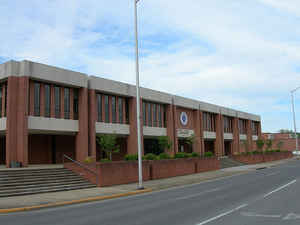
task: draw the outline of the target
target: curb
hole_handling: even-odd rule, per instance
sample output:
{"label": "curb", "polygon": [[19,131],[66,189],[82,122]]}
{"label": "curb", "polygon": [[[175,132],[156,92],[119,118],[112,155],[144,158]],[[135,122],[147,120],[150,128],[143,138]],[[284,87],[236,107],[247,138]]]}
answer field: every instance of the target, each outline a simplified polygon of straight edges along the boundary
{"label": "curb", "polygon": [[24,211],[28,211],[46,208],[62,206],[77,204],[90,202],[97,201],[105,200],[123,197],[141,194],[145,193],[152,192],[152,189],[146,189],[142,190],[139,190],[125,193],[115,194],[107,196],[92,197],[90,198],[75,200],[68,201],[62,202],[45,204],[41,205],[32,206],[16,208],[6,209],[0,209],[0,214],[9,213],[20,212]]}

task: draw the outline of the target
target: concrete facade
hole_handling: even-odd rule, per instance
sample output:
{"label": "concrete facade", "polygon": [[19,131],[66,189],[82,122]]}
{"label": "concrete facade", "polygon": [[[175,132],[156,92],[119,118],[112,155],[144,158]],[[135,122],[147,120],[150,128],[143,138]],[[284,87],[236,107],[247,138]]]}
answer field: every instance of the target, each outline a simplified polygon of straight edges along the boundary
{"label": "concrete facade", "polygon": [[[84,74],[28,61],[10,61],[0,65],[0,90],[1,94],[0,115],[0,134],[5,135],[6,157],[5,161],[7,167],[11,166],[11,162],[19,162],[24,166],[33,163],[39,163],[38,149],[45,149],[47,157],[41,157],[40,163],[59,162],[63,154],[67,154],[82,162],[88,156],[96,158],[98,149],[96,139],[98,134],[115,134],[122,139],[126,154],[137,154],[136,90],[134,85],[127,84]],[[260,116],[238,111],[215,105],[165,93],[141,87],[141,115],[142,145],[144,145],[144,138],[156,140],[160,136],[168,136],[173,143],[170,151],[172,155],[182,150],[187,151],[193,151],[203,155],[207,150],[205,146],[214,146],[213,152],[218,156],[225,155],[228,150],[224,142],[231,142],[230,154],[242,151],[241,141],[246,141],[252,147],[255,140],[261,137]],[[246,122],[246,134],[240,132],[239,125],[240,119]],[[72,142],[72,147],[64,147],[64,138]],[[192,138],[192,145],[187,149],[186,138]],[[225,130],[225,125],[230,120],[230,131]]]}

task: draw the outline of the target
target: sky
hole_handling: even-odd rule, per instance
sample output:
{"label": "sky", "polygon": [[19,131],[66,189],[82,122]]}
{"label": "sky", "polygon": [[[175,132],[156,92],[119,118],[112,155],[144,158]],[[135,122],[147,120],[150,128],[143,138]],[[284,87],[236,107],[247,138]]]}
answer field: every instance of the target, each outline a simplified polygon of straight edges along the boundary
{"label": "sky", "polygon": [[[275,132],[281,129],[293,129],[290,90],[300,86],[300,0],[294,0],[168,0],[140,0],[138,6],[138,14],[140,61],[140,80],[141,86],[239,110],[261,115],[263,132]],[[29,0],[25,1],[11,0],[1,0],[0,9],[0,63],[12,60],[30,60],[115,80],[135,84],[134,34],[133,0],[116,0],[112,1],[102,0]],[[297,125],[300,130],[300,89],[295,95]]]}

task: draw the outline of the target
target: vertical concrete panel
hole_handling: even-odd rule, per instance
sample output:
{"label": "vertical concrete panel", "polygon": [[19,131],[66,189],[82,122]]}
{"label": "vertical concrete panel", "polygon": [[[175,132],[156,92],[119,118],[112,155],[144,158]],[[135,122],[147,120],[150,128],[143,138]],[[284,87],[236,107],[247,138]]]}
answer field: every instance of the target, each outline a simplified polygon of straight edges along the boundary
{"label": "vertical concrete panel", "polygon": [[76,148],[75,146],[76,152],[76,160],[82,162],[88,155],[88,104],[88,89],[86,88],[80,88],[79,93],[79,122],[79,131],[76,136]]}
{"label": "vertical concrete panel", "polygon": [[195,140],[193,146],[193,151],[198,153],[201,154],[201,136],[200,119],[200,111],[198,110],[194,110],[193,115],[194,120],[194,124]]}
{"label": "vertical concrete panel", "polygon": [[55,100],[54,89],[54,85],[51,85],[50,88],[50,97],[51,95],[50,100],[51,104],[50,105],[50,114],[51,118],[55,118]]}
{"label": "vertical concrete panel", "polygon": [[[130,134],[128,138],[127,146],[127,150],[128,154],[137,154],[138,152],[137,133],[137,124],[136,103],[136,99],[137,98],[133,97],[129,99],[129,120],[130,130]],[[143,131],[142,122],[141,120],[142,116],[140,116],[141,126],[141,137],[142,153],[144,152],[143,149]],[[139,114],[142,115],[142,112]]]}
{"label": "vertical concrete panel", "polygon": [[97,120],[97,112],[98,114],[97,107],[97,103],[96,94],[95,90],[89,90],[89,155],[96,159],[96,136],[95,127],[95,123]]}
{"label": "vertical concrete panel", "polygon": [[40,115],[41,117],[45,117],[45,86],[42,82],[40,88]]}
{"label": "vertical concrete panel", "polygon": [[71,88],[70,89],[70,119],[73,120],[74,118],[74,94],[73,90],[75,89]]}

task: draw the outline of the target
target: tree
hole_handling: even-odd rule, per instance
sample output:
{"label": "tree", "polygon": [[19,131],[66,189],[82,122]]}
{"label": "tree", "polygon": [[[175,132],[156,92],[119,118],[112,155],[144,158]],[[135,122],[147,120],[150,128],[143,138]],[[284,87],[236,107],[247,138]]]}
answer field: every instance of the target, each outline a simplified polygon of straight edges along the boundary
{"label": "tree", "polygon": [[109,156],[109,160],[112,160],[112,153],[118,153],[119,151],[119,145],[117,145],[117,136],[114,134],[104,134],[100,135],[97,135],[96,139],[97,143],[106,154],[107,155]]}
{"label": "tree", "polygon": [[185,137],[185,142],[191,146],[192,146],[195,141],[195,135],[194,134],[190,136],[186,138]]}
{"label": "tree", "polygon": [[165,150],[166,149],[167,151],[171,151],[169,150],[171,149],[173,144],[169,137],[167,136],[161,136],[159,137],[158,138],[158,143],[160,148]]}
{"label": "tree", "polygon": [[264,140],[260,139],[259,138],[256,142],[257,149],[260,151],[262,151],[265,143]]}
{"label": "tree", "polygon": [[284,143],[282,142],[284,141],[280,141],[277,143],[277,147],[280,151]]}
{"label": "tree", "polygon": [[265,143],[267,147],[267,150],[271,150],[273,143],[274,142],[270,139],[266,140],[266,143]]}

